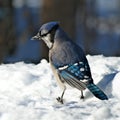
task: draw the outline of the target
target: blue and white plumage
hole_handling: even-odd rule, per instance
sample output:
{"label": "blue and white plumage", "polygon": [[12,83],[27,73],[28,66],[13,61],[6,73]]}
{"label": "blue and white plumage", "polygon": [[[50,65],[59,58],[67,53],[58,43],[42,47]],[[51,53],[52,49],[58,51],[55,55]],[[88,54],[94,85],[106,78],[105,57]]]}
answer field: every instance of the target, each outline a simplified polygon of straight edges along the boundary
{"label": "blue and white plumage", "polygon": [[72,87],[76,88],[81,91],[81,98],[83,98],[83,90],[85,90],[87,88],[98,98],[102,100],[106,100],[108,99],[104,92],[97,87],[93,82],[93,81],[89,65],[85,55],[82,49],[70,39],[64,31],[60,27],[58,22],[50,22],[43,25],[42,26],[39,31],[37,35],[32,38],[35,39],[39,39],[44,41],[49,48],[49,60],[54,74],[58,82],[63,88],[63,92],[61,96],[62,97],[58,97],[57,100],[62,103],[63,103],[63,96],[66,89],[66,83]]}

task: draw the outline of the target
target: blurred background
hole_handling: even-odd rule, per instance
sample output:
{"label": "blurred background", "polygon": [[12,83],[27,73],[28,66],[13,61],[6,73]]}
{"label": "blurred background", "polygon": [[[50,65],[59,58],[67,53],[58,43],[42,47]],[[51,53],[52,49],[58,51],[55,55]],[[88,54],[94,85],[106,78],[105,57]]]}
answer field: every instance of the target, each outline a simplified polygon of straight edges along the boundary
{"label": "blurred background", "polygon": [[51,21],[60,21],[60,23],[63,28],[75,42],[81,46],[84,50],[86,54],[94,55],[101,54],[105,56],[120,56],[120,0],[0,0],[0,63],[12,63],[20,61],[23,61],[27,63],[39,63],[40,59],[48,59],[48,50],[46,46],[42,42],[38,41],[30,41],[31,37],[35,35],[42,24]]}

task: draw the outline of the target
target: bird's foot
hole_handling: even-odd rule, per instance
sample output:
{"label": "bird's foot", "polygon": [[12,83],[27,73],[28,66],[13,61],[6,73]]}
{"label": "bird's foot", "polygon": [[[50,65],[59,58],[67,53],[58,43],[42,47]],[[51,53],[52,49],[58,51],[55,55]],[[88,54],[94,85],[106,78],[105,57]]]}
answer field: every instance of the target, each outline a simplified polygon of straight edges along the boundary
{"label": "bird's foot", "polygon": [[63,98],[59,97],[55,99],[62,104],[63,104]]}
{"label": "bird's foot", "polygon": [[81,96],[80,99],[84,99],[84,96]]}

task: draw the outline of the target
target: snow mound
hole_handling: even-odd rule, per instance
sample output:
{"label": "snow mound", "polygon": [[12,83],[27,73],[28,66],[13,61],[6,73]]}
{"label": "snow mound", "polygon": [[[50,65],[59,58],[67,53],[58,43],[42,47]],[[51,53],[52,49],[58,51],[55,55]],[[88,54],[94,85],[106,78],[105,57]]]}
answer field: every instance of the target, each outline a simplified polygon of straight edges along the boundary
{"label": "snow mound", "polygon": [[120,85],[119,87],[120,83],[120,72],[118,72],[114,79],[113,83],[112,84],[112,93],[115,97],[119,97],[120,99]]}
{"label": "snow mound", "polygon": [[0,120],[49,120],[47,119],[54,120],[85,120],[83,119],[90,120],[119,120],[120,118],[120,92],[120,86],[119,88],[120,82],[120,57],[105,57],[101,55],[96,56],[92,56],[88,55],[87,57],[90,65],[93,78],[95,83],[108,95],[109,99],[108,101],[102,101],[96,98],[87,90],[85,90],[85,100],[80,100],[79,95],[80,97],[80,91],[73,89],[68,89],[65,94],[64,98],[66,102],[62,105],[56,102],[56,98],[60,95],[62,91],[57,85],[49,64],[46,60],[42,60],[38,65],[30,64],[26,64],[22,62],[17,63],[13,64],[1,64],[0,67]]}

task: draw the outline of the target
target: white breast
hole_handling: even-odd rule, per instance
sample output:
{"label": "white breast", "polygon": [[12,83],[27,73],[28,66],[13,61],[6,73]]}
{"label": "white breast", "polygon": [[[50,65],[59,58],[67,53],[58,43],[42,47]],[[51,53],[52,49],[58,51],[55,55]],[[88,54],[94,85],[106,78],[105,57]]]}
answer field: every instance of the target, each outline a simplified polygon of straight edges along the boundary
{"label": "white breast", "polygon": [[65,85],[62,81],[62,79],[61,81],[57,71],[54,67],[54,66],[50,64],[54,75],[56,79],[59,86],[63,89],[65,88]]}

